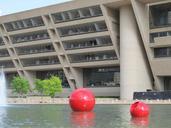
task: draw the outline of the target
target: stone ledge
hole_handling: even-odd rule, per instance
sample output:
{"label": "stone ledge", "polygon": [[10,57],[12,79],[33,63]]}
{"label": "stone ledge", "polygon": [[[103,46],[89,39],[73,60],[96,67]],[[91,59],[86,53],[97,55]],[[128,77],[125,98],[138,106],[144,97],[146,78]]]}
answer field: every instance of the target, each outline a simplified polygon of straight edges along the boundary
{"label": "stone ledge", "polygon": [[[58,98],[42,97],[29,97],[25,98],[8,98],[8,104],[69,104],[69,99],[67,98]],[[120,100],[112,98],[96,98],[96,104],[125,104],[129,105],[134,102],[138,100]],[[167,100],[140,100],[148,104],[171,104],[171,99]]]}

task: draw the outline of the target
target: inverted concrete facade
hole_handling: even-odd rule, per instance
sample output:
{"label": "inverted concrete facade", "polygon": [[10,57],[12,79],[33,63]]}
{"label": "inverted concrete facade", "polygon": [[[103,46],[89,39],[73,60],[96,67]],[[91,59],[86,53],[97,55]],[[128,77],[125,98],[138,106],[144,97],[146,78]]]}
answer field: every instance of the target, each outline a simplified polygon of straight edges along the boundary
{"label": "inverted concrete facade", "polygon": [[28,79],[31,89],[34,89],[36,79],[44,79],[49,77],[52,75],[58,75],[62,80],[63,92],[59,95],[62,97],[66,97],[75,89],[83,87],[91,89],[95,94],[97,96],[108,96],[119,97],[122,99],[133,99],[133,93],[137,91],[158,90],[156,91],[171,90],[171,59],[171,2],[168,0],[75,0],[73,1],[64,3],[40,8],[17,13],[3,16],[0,16],[0,66],[3,66],[7,77],[9,94],[10,95],[11,86],[10,82],[13,76],[19,75]]}

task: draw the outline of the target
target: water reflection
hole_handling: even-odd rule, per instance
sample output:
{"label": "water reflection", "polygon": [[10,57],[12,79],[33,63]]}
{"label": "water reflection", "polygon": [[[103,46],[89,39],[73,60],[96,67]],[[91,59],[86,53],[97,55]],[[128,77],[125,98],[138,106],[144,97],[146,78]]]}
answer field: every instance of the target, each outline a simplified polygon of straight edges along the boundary
{"label": "water reflection", "polygon": [[94,112],[71,112],[70,117],[70,118],[73,128],[93,128],[91,127],[95,126],[95,116],[96,116]]}
{"label": "water reflection", "polygon": [[131,123],[133,126],[147,128],[149,125],[149,118],[147,117],[133,117],[135,118],[131,118]]}
{"label": "water reflection", "polygon": [[6,108],[4,107],[0,107],[0,128],[4,128],[6,124],[5,125],[5,121],[7,117],[7,115]]}

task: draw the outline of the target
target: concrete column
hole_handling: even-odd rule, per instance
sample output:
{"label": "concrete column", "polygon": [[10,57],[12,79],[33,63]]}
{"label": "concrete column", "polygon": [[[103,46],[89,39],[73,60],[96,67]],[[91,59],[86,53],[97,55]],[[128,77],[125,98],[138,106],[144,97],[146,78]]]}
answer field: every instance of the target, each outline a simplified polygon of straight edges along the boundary
{"label": "concrete column", "polygon": [[34,83],[36,79],[36,75],[35,72],[31,71],[24,71],[25,76],[28,81],[29,81],[30,87],[32,89],[36,88],[35,87],[35,84]]}
{"label": "concrete column", "polygon": [[83,69],[79,68],[72,68],[72,72],[75,77],[75,78],[77,82],[76,84],[77,88],[82,88],[83,86]]}
{"label": "concrete column", "polygon": [[132,7],[130,6],[124,6],[120,8],[120,68],[121,78],[120,85],[121,83],[120,91],[120,95],[121,99],[125,99],[130,100],[133,98],[133,92],[138,91],[138,92],[143,91],[145,91],[152,88],[151,78],[149,73],[147,60],[140,35],[137,26]]}

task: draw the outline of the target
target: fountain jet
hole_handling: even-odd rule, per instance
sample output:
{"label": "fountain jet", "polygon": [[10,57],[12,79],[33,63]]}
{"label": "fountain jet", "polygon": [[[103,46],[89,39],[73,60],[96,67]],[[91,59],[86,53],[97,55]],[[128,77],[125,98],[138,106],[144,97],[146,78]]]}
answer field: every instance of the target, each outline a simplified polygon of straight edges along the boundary
{"label": "fountain jet", "polygon": [[7,93],[6,86],[6,81],[5,74],[3,69],[3,65],[1,68],[0,75],[0,106],[6,106],[7,104],[7,100],[6,91]]}

